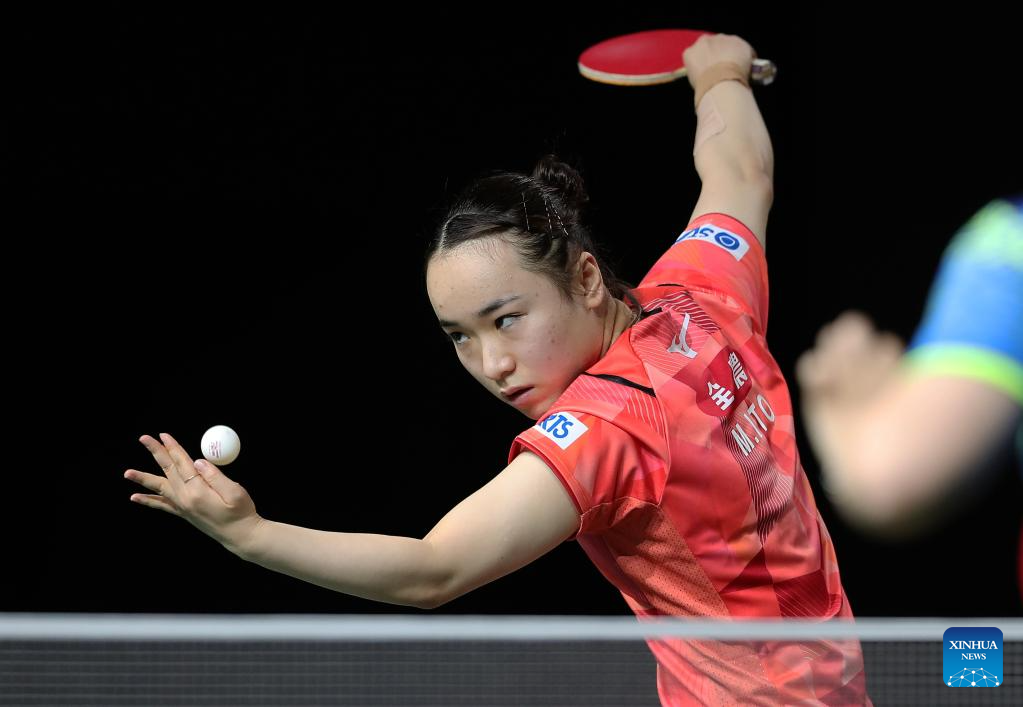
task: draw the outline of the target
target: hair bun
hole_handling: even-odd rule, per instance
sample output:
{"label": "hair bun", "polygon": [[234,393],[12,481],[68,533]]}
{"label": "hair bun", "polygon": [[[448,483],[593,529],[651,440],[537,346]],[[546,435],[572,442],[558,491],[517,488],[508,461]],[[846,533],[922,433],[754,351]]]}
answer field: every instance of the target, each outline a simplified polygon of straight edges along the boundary
{"label": "hair bun", "polygon": [[561,160],[554,154],[548,154],[541,158],[536,165],[532,174],[533,179],[539,181],[554,190],[563,206],[572,211],[573,222],[589,200],[582,177],[576,169]]}

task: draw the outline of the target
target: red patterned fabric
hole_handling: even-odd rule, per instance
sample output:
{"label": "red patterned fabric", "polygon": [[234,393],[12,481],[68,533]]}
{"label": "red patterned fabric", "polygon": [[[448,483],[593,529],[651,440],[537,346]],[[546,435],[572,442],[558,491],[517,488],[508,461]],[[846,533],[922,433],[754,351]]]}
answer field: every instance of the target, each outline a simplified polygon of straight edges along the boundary
{"label": "red patterned fabric", "polygon": [[[582,516],[576,539],[638,616],[735,617],[853,618],[842,585],[832,542],[817,509],[797,452],[791,399],[785,381],[765,342],[768,305],[767,270],[762,246],[743,224],[723,214],[709,214],[696,219],[634,290],[645,316],[618,338],[601,360],[574,381],[537,425],[516,437],[508,461],[527,448],[545,460],[570,493]],[[664,705],[714,704],[868,704],[859,641],[699,641],[661,640],[649,642],[658,662],[658,688]]]}

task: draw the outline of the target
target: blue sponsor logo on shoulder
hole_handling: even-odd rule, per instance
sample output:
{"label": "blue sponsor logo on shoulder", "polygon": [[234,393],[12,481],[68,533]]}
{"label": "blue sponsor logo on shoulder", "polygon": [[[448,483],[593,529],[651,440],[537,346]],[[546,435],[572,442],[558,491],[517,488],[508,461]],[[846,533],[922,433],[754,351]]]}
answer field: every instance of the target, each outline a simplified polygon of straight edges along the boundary
{"label": "blue sponsor logo on shoulder", "polygon": [[685,232],[678,237],[675,243],[692,240],[710,243],[728,252],[738,261],[749,251],[749,244],[743,237],[723,229],[708,225],[704,225]]}
{"label": "blue sponsor logo on shoulder", "polygon": [[566,449],[584,433],[588,430],[587,426],[570,413],[566,412],[559,412],[551,415],[537,423],[536,429],[557,444],[562,450]]}

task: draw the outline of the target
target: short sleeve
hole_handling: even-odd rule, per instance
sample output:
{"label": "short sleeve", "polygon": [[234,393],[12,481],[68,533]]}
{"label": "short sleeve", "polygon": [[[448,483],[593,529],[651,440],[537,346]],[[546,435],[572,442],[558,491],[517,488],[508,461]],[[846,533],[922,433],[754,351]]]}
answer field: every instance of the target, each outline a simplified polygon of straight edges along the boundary
{"label": "short sleeve", "polygon": [[675,242],[656,262],[640,283],[639,288],[671,284],[700,288],[714,292],[730,301],[737,308],[750,315],[761,333],[766,333],[768,309],[768,275],[764,250],[756,236],[741,222],[725,214],[712,213],[702,215],[689,224]]}
{"label": "short sleeve", "polygon": [[531,451],[543,459],[563,484],[580,513],[580,526],[576,533],[601,533],[610,527],[615,501],[625,496],[656,503],[661,491],[656,481],[664,476],[656,472],[657,462],[633,436],[614,424],[594,415],[578,412],[560,411],[552,413],[516,437],[509,452],[509,464],[521,451]]}
{"label": "short sleeve", "polygon": [[923,319],[911,342],[907,359],[914,370],[932,375],[951,375],[981,380],[1004,391],[1023,406],[1023,255],[1023,207],[1004,200],[996,200],[984,207],[956,234],[946,251],[929,296]]}

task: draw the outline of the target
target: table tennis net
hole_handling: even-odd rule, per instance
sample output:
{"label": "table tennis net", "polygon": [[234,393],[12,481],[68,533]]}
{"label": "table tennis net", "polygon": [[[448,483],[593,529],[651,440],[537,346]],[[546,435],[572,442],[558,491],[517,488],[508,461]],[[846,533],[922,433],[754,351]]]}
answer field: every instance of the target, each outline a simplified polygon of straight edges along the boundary
{"label": "table tennis net", "polygon": [[[223,616],[63,615],[0,614],[0,705],[207,705],[241,707],[252,705],[433,705],[442,706],[605,705],[617,707],[658,705],[654,661],[644,638],[680,638],[704,641],[859,639],[863,649],[868,692],[875,705],[1023,705],[1023,621],[1016,619],[863,619],[853,623],[659,621],[641,623],[630,617]],[[994,626],[1004,632],[1003,671],[996,688],[967,691],[944,684],[942,633],[952,626]]]}

